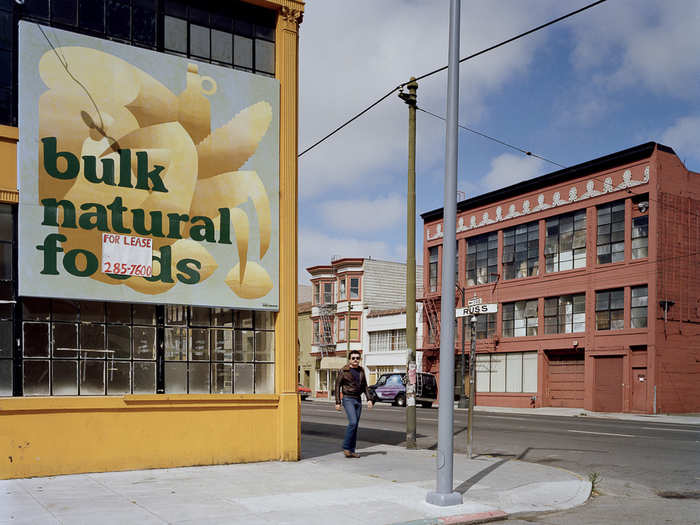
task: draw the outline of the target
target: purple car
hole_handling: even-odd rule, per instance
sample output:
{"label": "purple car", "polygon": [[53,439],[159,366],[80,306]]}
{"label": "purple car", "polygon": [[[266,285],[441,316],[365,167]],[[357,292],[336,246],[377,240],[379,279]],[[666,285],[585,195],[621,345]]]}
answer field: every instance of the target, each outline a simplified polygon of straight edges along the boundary
{"label": "purple car", "polygon": [[[381,375],[375,384],[369,387],[373,402],[388,402],[401,407],[405,406],[406,402],[405,385],[405,373],[397,372]],[[416,373],[416,401],[424,407],[430,408],[433,402],[437,400],[437,382],[434,374],[424,373]]]}

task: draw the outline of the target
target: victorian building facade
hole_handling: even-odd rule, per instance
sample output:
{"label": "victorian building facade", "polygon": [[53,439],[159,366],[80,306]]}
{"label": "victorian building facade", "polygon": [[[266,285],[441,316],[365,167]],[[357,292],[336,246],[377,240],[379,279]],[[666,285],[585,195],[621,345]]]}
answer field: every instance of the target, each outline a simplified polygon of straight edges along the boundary
{"label": "victorian building facade", "polygon": [[[457,203],[456,265],[458,290],[441,290],[443,226],[443,209],[424,212],[424,299],[425,319],[424,370],[439,373],[439,306],[442,293],[456,293],[456,305],[472,298],[497,305],[498,313],[478,314],[475,328],[477,405],[526,407],[561,406],[599,411],[653,413],[694,412],[700,408],[700,174],[688,170],[669,146],[647,143]],[[465,337],[467,350],[471,333],[468,322],[466,331],[456,330],[456,355],[462,347],[460,337]]]}
{"label": "victorian building facade", "polygon": [[[406,289],[406,264],[363,258],[344,258],[334,260],[328,265],[307,267],[312,285],[312,299],[311,320],[312,324],[311,355],[316,358],[316,377],[314,395],[319,398],[331,395],[337,372],[347,363],[347,356],[351,350],[359,350],[363,355],[363,364],[366,368],[370,384],[382,373],[389,371],[405,371],[407,359],[405,311]],[[417,305],[416,319],[417,341],[422,341],[421,305]],[[422,289],[422,267],[418,266],[416,272],[416,290]]]}

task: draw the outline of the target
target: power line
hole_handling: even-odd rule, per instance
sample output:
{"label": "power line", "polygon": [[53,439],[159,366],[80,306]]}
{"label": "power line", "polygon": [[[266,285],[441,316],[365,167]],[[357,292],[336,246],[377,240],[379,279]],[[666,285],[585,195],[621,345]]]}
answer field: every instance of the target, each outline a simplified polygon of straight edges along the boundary
{"label": "power line", "polygon": [[[532,156],[552,164],[561,168],[567,168],[565,166],[541,156],[533,153],[490,136],[478,131],[459,124],[458,127],[475,134],[520,152],[528,156]],[[416,109],[444,121],[447,119],[420,107],[416,106]]]}
{"label": "power line", "polygon": [[[593,7],[606,1],[607,0],[599,0],[584,7],[552,20],[518,35],[463,58],[459,62],[463,62],[479,56],[485,53],[524,37],[549,26]],[[376,106],[395,92],[400,90],[412,80],[409,80],[400,84],[381,97],[363,110],[344,123],[339,126],[322,138],[318,140],[300,153],[297,155],[300,157],[326,140],[355,120]],[[444,70],[447,69],[447,65],[415,78],[416,81],[421,80]]]}

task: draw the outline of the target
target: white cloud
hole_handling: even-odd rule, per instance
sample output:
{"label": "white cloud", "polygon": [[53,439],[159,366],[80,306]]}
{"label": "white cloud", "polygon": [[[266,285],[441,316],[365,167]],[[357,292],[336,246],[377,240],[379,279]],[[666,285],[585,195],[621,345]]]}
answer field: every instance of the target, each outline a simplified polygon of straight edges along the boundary
{"label": "white cloud", "polygon": [[367,241],[359,238],[331,236],[321,232],[306,229],[300,231],[299,252],[299,280],[302,284],[308,282],[309,278],[306,268],[312,266],[330,264],[332,257],[371,257],[375,259],[390,260],[397,260],[396,251],[389,243],[382,241]]}
{"label": "white cloud", "polygon": [[698,81],[700,77],[700,34],[697,30],[700,19],[700,3],[695,0],[678,0],[663,2],[652,0],[619,0],[603,4],[577,19],[572,26],[577,41],[572,58],[574,65],[585,72],[595,71],[598,83],[608,87],[646,87],[658,93],[693,99],[697,97]]}
{"label": "white cloud", "polygon": [[320,212],[325,222],[336,230],[343,229],[360,232],[371,232],[389,229],[400,224],[406,217],[406,198],[397,194],[390,195],[372,200],[362,199],[339,200],[325,201],[320,205]]}
{"label": "white cloud", "polygon": [[[300,152],[304,149],[412,75],[417,76],[447,64],[448,3],[362,0],[348,2],[325,0],[308,3],[300,33]],[[315,197],[331,189],[374,187],[392,182],[379,174],[405,169],[407,106],[394,94],[333,137],[301,157],[299,165],[301,198]],[[536,47],[546,36],[538,34],[463,64],[461,70],[460,94],[463,119],[475,124],[485,112],[484,98],[502,88],[506,82],[527,69]],[[489,0],[471,1],[462,8],[461,57],[480,50],[535,25],[546,17],[547,8],[555,2],[539,2],[534,6],[515,1],[493,3]],[[418,154],[422,162],[430,164],[444,155],[444,122],[424,120],[418,132]],[[446,71],[420,81],[418,104],[439,114],[444,114]]]}
{"label": "white cloud", "polygon": [[533,178],[539,175],[544,171],[545,163],[540,159],[533,157],[505,153],[495,158],[491,161],[491,168],[489,172],[481,181],[487,191],[498,189],[526,180]]}
{"label": "white cloud", "polygon": [[694,159],[700,161],[700,116],[690,116],[678,119],[662,134],[661,141],[664,145],[672,146],[681,159],[686,156]]}

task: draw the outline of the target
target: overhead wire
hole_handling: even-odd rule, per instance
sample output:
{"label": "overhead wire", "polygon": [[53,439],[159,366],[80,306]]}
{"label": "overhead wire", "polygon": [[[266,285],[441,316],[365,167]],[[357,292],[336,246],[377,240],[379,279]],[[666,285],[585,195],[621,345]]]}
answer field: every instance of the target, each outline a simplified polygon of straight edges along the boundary
{"label": "overhead wire", "polygon": [[[460,63],[471,59],[531,34],[600,4],[608,0],[597,0],[597,1],[533,28],[475,53],[459,60]],[[399,84],[384,95],[322,138],[318,140],[298,154],[298,158],[314,148],[338,132],[390,96],[397,91],[399,91],[410,82],[415,80],[409,80]],[[445,70],[449,66],[444,66],[424,74],[416,78],[415,81],[421,80]]]}
{"label": "overhead wire", "polygon": [[[465,126],[458,123],[458,127],[487,139],[498,143],[502,145],[520,152],[528,156],[531,156],[537,158],[561,168],[565,168],[568,167],[531,152],[498,139],[490,136],[484,133]],[[416,109],[446,122],[447,119],[416,105]]]}

